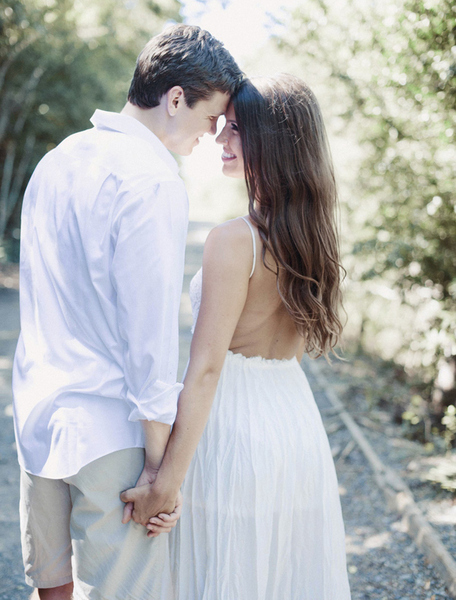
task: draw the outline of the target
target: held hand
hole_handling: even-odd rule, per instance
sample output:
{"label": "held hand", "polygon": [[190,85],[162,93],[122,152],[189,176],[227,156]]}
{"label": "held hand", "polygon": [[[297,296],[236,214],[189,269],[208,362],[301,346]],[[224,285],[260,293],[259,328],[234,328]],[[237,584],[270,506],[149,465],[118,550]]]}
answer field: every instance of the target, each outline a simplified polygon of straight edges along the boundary
{"label": "held hand", "polygon": [[[158,469],[149,468],[144,466],[143,470],[140,475],[136,483],[136,487],[146,485],[152,484],[155,480],[157,475]],[[126,502],[123,513],[122,523],[126,524],[132,519],[132,515],[134,507],[133,502],[129,501],[131,502]]]}
{"label": "held hand", "polygon": [[157,469],[152,469],[145,467],[138,480],[136,486],[121,493],[120,498],[125,504],[122,522],[127,523],[132,519],[137,523],[146,526],[150,518],[162,513],[168,514],[173,513],[176,505],[176,500],[175,495],[171,500],[168,495],[160,494],[153,484],[157,475]]}
{"label": "held hand", "polygon": [[179,491],[174,511],[170,514],[161,513],[157,516],[150,519],[146,527],[149,530],[147,534],[148,537],[156,537],[162,533],[169,533],[176,525],[180,517],[182,512],[183,498],[181,492]]}
{"label": "held hand", "polygon": [[122,494],[121,495],[121,500],[126,503],[124,508],[122,522],[125,524],[129,522],[133,517],[134,504],[133,501],[127,501],[122,498],[123,494],[132,490],[138,487],[147,486],[153,484],[156,478],[158,471],[158,469],[148,467],[145,465],[136,483],[135,488],[131,488]]}

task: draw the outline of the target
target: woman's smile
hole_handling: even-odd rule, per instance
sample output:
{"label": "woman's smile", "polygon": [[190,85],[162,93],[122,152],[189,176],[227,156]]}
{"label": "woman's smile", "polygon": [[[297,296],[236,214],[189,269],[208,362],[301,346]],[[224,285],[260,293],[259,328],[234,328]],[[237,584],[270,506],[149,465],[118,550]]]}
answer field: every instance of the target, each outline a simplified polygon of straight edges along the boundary
{"label": "woman's smile", "polygon": [[226,149],[223,149],[222,156],[221,154],[222,161],[226,162],[236,159],[236,155],[227,151]]}
{"label": "woman's smile", "polygon": [[216,142],[223,146],[221,158],[223,165],[223,173],[228,176],[238,178],[244,178],[244,169],[242,145],[236,120],[235,112],[232,104],[230,104],[226,112],[226,123],[222,131],[216,139]]}

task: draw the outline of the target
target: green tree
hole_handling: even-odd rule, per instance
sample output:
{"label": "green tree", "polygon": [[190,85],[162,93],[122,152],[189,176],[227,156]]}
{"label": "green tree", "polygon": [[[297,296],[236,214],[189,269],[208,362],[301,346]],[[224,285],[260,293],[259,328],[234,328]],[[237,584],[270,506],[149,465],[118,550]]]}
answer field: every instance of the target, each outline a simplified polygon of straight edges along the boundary
{"label": "green tree", "polygon": [[157,2],[134,0],[119,2],[112,0],[76,0],[1,0],[0,7],[0,243],[17,235],[21,200],[26,183],[34,167],[43,154],[72,132],[90,127],[89,119],[96,106],[108,110],[119,110],[124,103],[136,57],[141,48],[150,37],[160,31],[166,20],[178,20],[180,6],[176,0],[161,0]]}
{"label": "green tree", "polygon": [[456,353],[456,196],[455,188],[456,148],[456,7],[452,0],[408,0],[369,4],[348,0],[344,9],[324,0],[312,0],[294,13],[279,44],[285,51],[302,54],[304,65],[318,64],[322,75],[330,78],[339,113],[354,131],[364,155],[360,165],[356,191],[347,202],[348,223],[362,223],[350,233],[354,243],[347,261],[352,279],[359,279],[363,291],[357,305],[373,303],[372,291],[381,281],[386,298],[398,295],[400,306],[383,301],[381,314],[370,314],[369,319],[374,333],[393,321],[402,340],[395,353],[395,358],[433,384],[443,363],[451,363]]}

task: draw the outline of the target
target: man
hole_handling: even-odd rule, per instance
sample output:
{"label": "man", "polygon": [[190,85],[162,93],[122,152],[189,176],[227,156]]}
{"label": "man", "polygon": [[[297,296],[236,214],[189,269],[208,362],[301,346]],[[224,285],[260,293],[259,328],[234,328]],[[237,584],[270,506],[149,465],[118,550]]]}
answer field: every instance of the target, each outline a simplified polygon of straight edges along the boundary
{"label": "man", "polygon": [[[25,195],[22,219],[21,264],[21,334],[15,358],[13,378],[15,425],[21,474],[21,529],[26,580],[41,600],[150,600],[169,597],[167,536],[148,539],[146,528],[150,488],[160,464],[176,412],[177,398],[182,385],[176,383],[178,356],[178,309],[182,285],[187,221],[187,197],[175,163],[168,150],[187,156],[205,133],[215,134],[217,118],[225,112],[230,97],[243,77],[233,58],[217,40],[197,27],[178,25],[151,39],[139,57],[126,105],[120,114],[95,111],[92,129],[71,136],[43,158],[33,174]],[[134,503],[123,505],[118,494],[135,485],[141,487]],[[175,502],[165,512],[173,513]]]}

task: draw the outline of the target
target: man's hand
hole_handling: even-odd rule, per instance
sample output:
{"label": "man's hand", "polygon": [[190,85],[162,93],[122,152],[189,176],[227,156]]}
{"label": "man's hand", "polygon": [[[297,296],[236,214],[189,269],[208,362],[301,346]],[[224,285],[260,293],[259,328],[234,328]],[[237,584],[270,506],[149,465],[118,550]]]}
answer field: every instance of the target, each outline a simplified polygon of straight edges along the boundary
{"label": "man's hand", "polygon": [[157,476],[158,469],[148,467],[145,465],[136,483],[135,488],[131,488],[121,493],[121,500],[126,503],[124,509],[123,514],[122,523],[126,524],[133,518],[134,502],[126,500],[123,496],[127,493],[133,490],[138,487],[148,486],[152,484],[155,480]]}
{"label": "man's hand", "polygon": [[176,494],[173,498],[166,494],[160,493],[158,489],[153,484],[157,476],[158,469],[155,469],[145,466],[134,488],[131,488],[121,493],[120,498],[126,504],[124,508],[122,523],[128,523],[132,518],[135,522],[145,526],[149,523],[149,519],[154,517],[161,513],[169,515],[175,512],[176,504]]}

